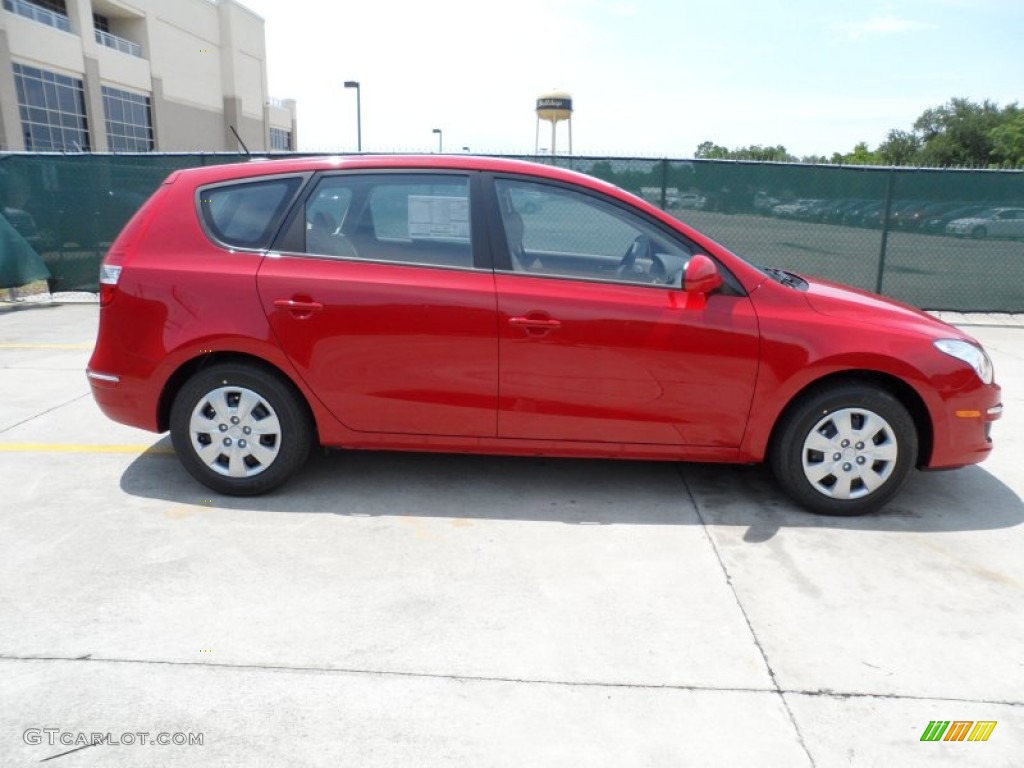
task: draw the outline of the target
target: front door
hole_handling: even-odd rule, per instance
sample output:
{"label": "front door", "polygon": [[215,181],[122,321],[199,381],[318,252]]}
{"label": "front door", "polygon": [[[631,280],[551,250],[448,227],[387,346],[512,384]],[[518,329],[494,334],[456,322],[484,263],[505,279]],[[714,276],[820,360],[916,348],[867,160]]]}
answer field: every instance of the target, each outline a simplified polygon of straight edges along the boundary
{"label": "front door", "polygon": [[706,302],[689,299],[679,288],[680,271],[692,252],[685,242],[610,201],[559,186],[509,179],[496,179],[494,192],[509,250],[507,269],[497,273],[500,369],[498,433],[501,437],[738,448],[747,421],[757,369],[759,344],[757,319],[749,298],[737,291],[710,295]]}

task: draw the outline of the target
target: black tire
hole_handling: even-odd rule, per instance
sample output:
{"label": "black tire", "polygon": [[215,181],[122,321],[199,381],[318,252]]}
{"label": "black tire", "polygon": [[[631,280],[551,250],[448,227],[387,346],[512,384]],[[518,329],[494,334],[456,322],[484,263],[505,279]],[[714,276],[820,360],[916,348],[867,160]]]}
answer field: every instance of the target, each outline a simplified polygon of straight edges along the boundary
{"label": "black tire", "polygon": [[828,515],[850,516],[870,513],[882,507],[899,491],[917,460],[919,442],[915,422],[903,404],[891,394],[870,384],[846,383],[832,385],[810,393],[791,405],[777,425],[769,453],[770,466],[779,483],[793,499],[810,511]]}
{"label": "black tire", "polygon": [[971,236],[975,239],[985,239],[988,235],[987,230],[984,226],[979,226],[972,229]]}
{"label": "black tire", "polygon": [[[185,382],[174,399],[170,417],[170,432],[176,453],[187,471],[197,480],[212,489],[223,494],[245,496],[262,494],[284,483],[304,464],[309,454],[313,435],[310,416],[299,396],[278,376],[255,365],[240,363],[222,363],[203,369]],[[195,413],[198,425],[211,427],[193,432],[191,424]]]}

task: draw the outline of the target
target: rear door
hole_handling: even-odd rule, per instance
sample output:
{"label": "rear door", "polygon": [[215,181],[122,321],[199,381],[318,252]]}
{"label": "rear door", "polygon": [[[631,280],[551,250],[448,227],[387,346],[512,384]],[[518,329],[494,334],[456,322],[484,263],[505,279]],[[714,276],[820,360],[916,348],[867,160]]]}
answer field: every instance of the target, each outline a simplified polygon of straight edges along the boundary
{"label": "rear door", "polygon": [[496,434],[497,360],[495,285],[481,224],[475,224],[470,191],[479,182],[474,173],[343,172],[319,178],[290,222],[276,252],[263,260],[258,276],[259,293],[276,339],[316,395],[346,427],[363,432],[492,437]]}

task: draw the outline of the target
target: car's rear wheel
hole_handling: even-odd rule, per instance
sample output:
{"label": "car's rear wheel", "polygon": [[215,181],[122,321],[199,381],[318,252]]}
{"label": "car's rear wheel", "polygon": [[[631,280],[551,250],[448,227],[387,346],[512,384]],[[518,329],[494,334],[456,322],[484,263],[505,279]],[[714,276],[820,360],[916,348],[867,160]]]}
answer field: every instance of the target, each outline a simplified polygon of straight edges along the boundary
{"label": "car's rear wheel", "polygon": [[292,389],[277,376],[257,366],[237,363],[223,363],[201,370],[184,384],[175,397],[170,416],[171,437],[177,455],[188,472],[199,481],[218,492],[234,495],[254,495],[263,493],[283,483],[301,467],[308,457],[312,438],[310,419],[304,405]]}
{"label": "car's rear wheel", "polygon": [[787,412],[778,426],[770,452],[770,464],[779,483],[801,505],[815,512],[832,515],[860,515],[877,510],[897,493],[917,460],[918,436],[913,419],[902,403],[888,392],[868,384],[849,383],[834,385],[814,392],[794,404]]}
{"label": "car's rear wheel", "polygon": [[973,229],[971,234],[974,239],[985,239],[988,235],[987,229],[982,226],[978,226]]}

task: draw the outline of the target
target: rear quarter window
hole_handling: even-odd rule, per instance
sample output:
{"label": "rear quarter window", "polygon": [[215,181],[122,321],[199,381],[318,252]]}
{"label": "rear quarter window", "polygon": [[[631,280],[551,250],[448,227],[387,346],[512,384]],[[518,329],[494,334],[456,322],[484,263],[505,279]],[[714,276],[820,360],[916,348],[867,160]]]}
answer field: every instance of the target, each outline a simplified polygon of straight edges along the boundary
{"label": "rear quarter window", "polygon": [[208,232],[216,240],[228,246],[249,249],[262,249],[268,247],[280,224],[281,220],[301,182],[301,178],[280,178],[262,181],[249,181],[202,189],[199,194],[199,209],[201,218]]}

